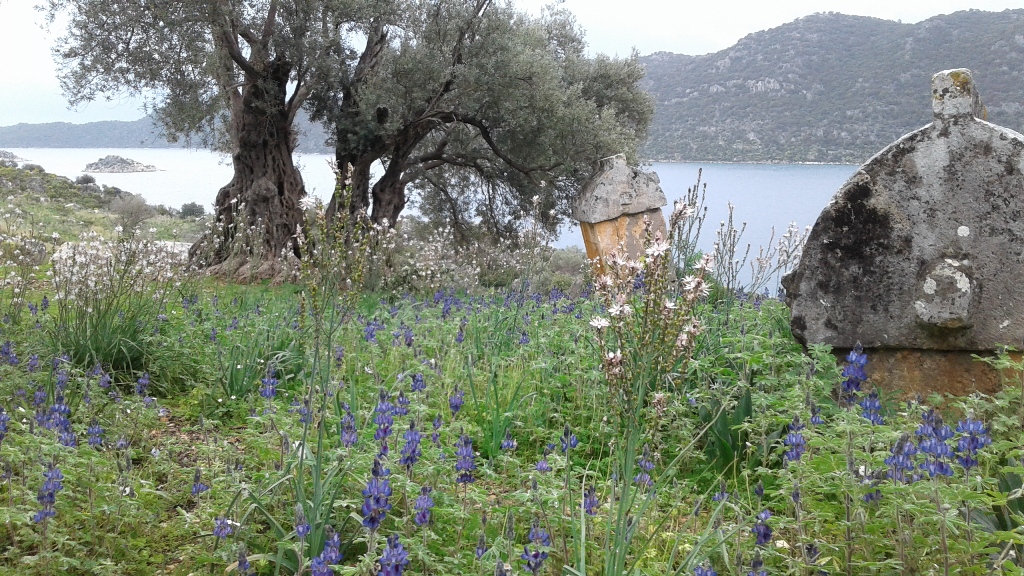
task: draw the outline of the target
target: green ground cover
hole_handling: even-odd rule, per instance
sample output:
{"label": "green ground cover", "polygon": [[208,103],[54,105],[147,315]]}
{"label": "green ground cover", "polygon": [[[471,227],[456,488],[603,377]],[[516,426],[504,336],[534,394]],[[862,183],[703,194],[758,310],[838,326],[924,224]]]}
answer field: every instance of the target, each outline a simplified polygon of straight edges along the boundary
{"label": "green ground cover", "polygon": [[899,399],[864,382],[864,356],[855,353],[839,364],[826,348],[801,349],[788,332],[788,309],[776,299],[725,291],[699,256],[669,261],[667,244],[654,243],[640,262],[613,262],[608,274],[573,290],[534,292],[524,280],[499,289],[460,286],[410,293],[353,290],[347,280],[364,277],[373,255],[333,244],[313,223],[309,256],[291,283],[275,287],[223,285],[181,269],[144,234],[101,237],[2,289],[0,355],[0,573],[19,574],[714,574],[1020,574],[1024,526],[1020,457],[1024,438],[1023,367],[1005,353],[996,359],[1011,379],[995,397]]}

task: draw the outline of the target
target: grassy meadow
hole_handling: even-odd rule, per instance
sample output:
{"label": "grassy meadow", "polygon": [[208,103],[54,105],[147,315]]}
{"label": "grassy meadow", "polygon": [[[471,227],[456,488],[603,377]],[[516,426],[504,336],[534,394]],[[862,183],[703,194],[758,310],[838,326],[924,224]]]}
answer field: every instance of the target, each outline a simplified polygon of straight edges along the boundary
{"label": "grassy meadow", "polygon": [[[2,167],[8,205],[2,248],[5,261],[0,306],[0,574],[619,575],[1024,574],[1024,466],[1024,366],[1003,353],[994,360],[1011,379],[995,397],[903,399],[872,387],[863,370],[870,357],[856,351],[838,362],[826,347],[804,349],[791,338],[786,305],[761,290],[775,268],[745,284],[746,274],[720,265],[737,252],[705,256],[693,250],[699,207],[697,187],[673,215],[673,238],[652,240],[640,260],[614,259],[601,276],[580,269],[580,256],[553,251],[527,237],[516,254],[457,253],[441,239],[371,233],[351,244],[352,222],[329,227],[315,207],[309,210],[307,257],[282,284],[229,285],[187,268],[179,252],[160,241],[198,233],[198,225],[159,215],[136,232],[116,231],[108,200],[82,194],[82,186]],[[44,244],[53,259],[30,261],[29,240]]]}

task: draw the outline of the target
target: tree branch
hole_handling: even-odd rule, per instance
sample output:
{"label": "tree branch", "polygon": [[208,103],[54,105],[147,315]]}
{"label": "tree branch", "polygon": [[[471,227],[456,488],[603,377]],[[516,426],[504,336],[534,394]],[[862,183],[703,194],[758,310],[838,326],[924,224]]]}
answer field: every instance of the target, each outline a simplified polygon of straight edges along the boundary
{"label": "tree branch", "polygon": [[533,173],[538,172],[546,172],[561,166],[562,163],[557,163],[553,165],[545,167],[537,167],[531,168],[520,164],[503,152],[494,141],[489,129],[484,122],[476,118],[467,116],[455,115],[460,122],[476,127],[480,133],[483,139],[490,149],[495,155],[509,166],[534,180]]}
{"label": "tree branch", "polygon": [[274,24],[276,20],[276,15],[278,8],[278,0],[271,0],[268,10],[266,20],[265,20],[260,43],[261,48],[266,52],[269,48],[269,42],[273,34]]}
{"label": "tree branch", "polygon": [[259,72],[243,55],[237,42],[237,38],[230,20],[225,16],[226,26],[221,26],[219,31],[221,36],[221,41],[224,48],[231,59],[237,65],[246,73],[255,76],[259,76]]}

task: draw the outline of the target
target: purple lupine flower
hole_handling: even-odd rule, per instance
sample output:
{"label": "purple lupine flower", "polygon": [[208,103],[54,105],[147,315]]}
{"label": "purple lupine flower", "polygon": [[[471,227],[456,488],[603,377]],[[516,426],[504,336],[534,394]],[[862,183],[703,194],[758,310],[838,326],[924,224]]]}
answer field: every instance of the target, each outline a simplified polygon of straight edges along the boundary
{"label": "purple lupine flower", "polygon": [[567,453],[569,449],[574,448],[578,445],[577,437],[572,433],[568,424],[566,424],[564,428],[562,437],[560,439],[562,452]]}
{"label": "purple lupine flower", "polygon": [[341,421],[341,440],[343,445],[347,448],[354,446],[358,440],[358,436],[355,424],[355,419],[348,404],[343,402],[342,407],[345,413]]}
{"label": "purple lupine flower", "polygon": [[365,326],[364,331],[364,340],[370,343],[379,344],[376,336],[376,331],[385,327],[383,325],[374,320],[370,322]]}
{"label": "purple lupine flower", "polygon": [[304,397],[298,410],[299,416],[299,422],[303,424],[311,424],[313,411],[311,405],[311,398],[307,396]]}
{"label": "purple lupine flower", "polygon": [[519,341],[519,345],[524,345],[529,344],[530,340],[530,339],[526,331],[521,331],[521,335]]}
{"label": "purple lupine flower", "polygon": [[811,403],[810,408],[811,416],[810,423],[815,426],[826,424],[824,420],[820,414],[820,407],[813,403]]}
{"label": "purple lupine flower", "polygon": [[319,557],[321,558],[326,565],[337,565],[342,561],[343,556],[340,550],[341,541],[340,536],[331,526],[327,526],[326,529],[328,536],[325,542],[324,547]]}
{"label": "purple lupine flower", "polygon": [[862,409],[862,417],[868,420],[873,425],[882,425],[884,421],[883,417],[880,415],[881,405],[878,394],[877,389],[872,389],[868,395],[861,399],[859,405]]}
{"label": "purple lupine flower", "polygon": [[[88,439],[88,445],[95,447],[102,447],[104,430],[98,423],[96,419],[94,418],[87,429]],[[2,435],[0,435],[0,440],[2,440]]]}
{"label": "purple lupine flower", "polygon": [[915,470],[915,465],[913,461],[913,456],[917,454],[917,448],[914,443],[910,438],[908,434],[903,434],[897,443],[890,450],[891,456],[885,458],[884,462],[888,467],[888,477],[897,482],[908,483],[912,482],[916,480],[916,476],[906,474]]}
{"label": "purple lupine flower", "polygon": [[473,450],[472,439],[468,436],[463,434],[458,441],[455,453],[457,458],[456,463],[456,470],[459,474],[456,480],[459,483],[464,484],[474,482],[473,472],[476,468],[475,459],[475,454]]}
{"label": "purple lupine flower", "polygon": [[251,567],[244,544],[242,544],[239,549],[237,567],[238,576],[248,576],[248,572]]}
{"label": "purple lupine flower", "polygon": [[720,484],[720,490],[711,497],[714,502],[720,502],[724,501],[728,499],[729,495],[728,491],[726,489],[726,485],[723,480]]}
{"label": "purple lupine flower", "polygon": [[851,404],[856,395],[861,390],[861,385],[867,378],[865,368],[867,361],[867,355],[863,351],[862,345],[858,342],[846,357],[847,363],[843,370],[842,375],[844,379],[841,386],[840,397],[840,401],[845,405]]}
{"label": "purple lupine flower", "polygon": [[634,483],[641,486],[653,486],[653,481],[649,473],[654,469],[654,464],[651,459],[649,447],[646,444],[640,457],[637,461],[637,465],[640,471],[633,479]]}
{"label": "purple lupine flower", "polygon": [[544,561],[548,558],[548,553],[541,548],[550,547],[551,543],[550,536],[547,531],[540,527],[539,522],[535,519],[532,524],[531,529],[528,535],[528,538],[533,547],[532,551],[529,546],[525,546],[521,559],[525,561],[524,568],[535,575],[540,573]]}
{"label": "purple lupine flower", "polygon": [[26,366],[28,372],[33,373],[37,371],[39,367],[40,363],[38,354],[31,354]]}
{"label": "purple lupine flower", "polygon": [[397,416],[405,416],[409,414],[409,408],[410,400],[405,395],[404,391],[399,391],[394,410],[394,414]]}
{"label": "purple lupine flower", "polygon": [[0,406],[0,442],[2,442],[9,430],[10,415]]}
{"label": "purple lupine flower", "polygon": [[219,516],[215,518],[215,524],[212,532],[214,536],[222,540],[234,532],[226,518]]}
{"label": "purple lupine flower", "polygon": [[194,479],[193,484],[191,490],[191,495],[194,497],[210,489],[210,487],[202,482],[201,475],[201,468],[197,467],[194,473]]}
{"label": "purple lupine flower", "polygon": [[533,543],[542,546],[547,547],[551,547],[551,541],[549,533],[541,527],[539,521],[535,518],[532,523],[530,532],[528,534],[528,540]]}
{"label": "purple lupine flower", "polygon": [[461,409],[464,403],[464,392],[457,387],[449,399],[449,406],[453,416],[457,414]]}
{"label": "purple lupine flower", "polygon": [[517,448],[517,444],[516,440],[512,436],[510,430],[506,429],[505,435],[500,447],[502,451],[509,450],[513,450],[513,451]]}
{"label": "purple lupine flower", "polygon": [[477,560],[480,560],[489,549],[487,543],[485,534],[481,533],[478,539],[477,545],[475,549],[475,556]]}
{"label": "purple lupine flower", "polygon": [[10,365],[15,366],[19,363],[17,356],[13,349],[13,343],[8,340],[0,347],[0,360],[2,360]]}
{"label": "purple lupine flower", "polygon": [[48,395],[46,391],[42,386],[38,386],[34,392],[33,397],[33,406],[40,407],[44,405],[48,399]]}
{"label": "purple lupine flower", "polygon": [[925,461],[918,467],[922,470],[928,472],[930,477],[943,476],[953,476],[953,471],[948,461],[953,455],[953,451],[946,441],[953,437],[953,433],[949,426],[944,424],[941,416],[932,408],[922,414],[922,421],[916,432],[918,444],[918,451],[926,456]]}
{"label": "purple lupine flower", "polygon": [[389,401],[389,393],[382,388],[379,393],[379,401],[374,411],[375,413],[374,421],[377,426],[374,438],[378,441],[384,441],[391,435],[392,431],[391,427],[394,423],[393,414],[395,409],[393,404]]}
{"label": "purple lupine flower", "polygon": [[110,387],[112,380],[111,376],[105,372],[101,371],[99,375],[98,384],[101,388],[105,389]]}
{"label": "purple lupine flower", "polygon": [[759,480],[757,484],[755,485],[754,489],[754,493],[760,501],[763,497],[765,491],[763,483]]}
{"label": "purple lupine flower", "polygon": [[552,469],[547,459],[549,452],[545,450],[543,457],[539,460],[535,467],[536,471],[542,473],[546,473],[551,471]]}
{"label": "purple lupine flower", "polygon": [[261,380],[262,385],[259,391],[260,396],[268,400],[273,399],[276,395],[276,388],[280,381],[276,377],[276,369],[271,363],[267,368],[265,376]]}
{"label": "purple lupine flower", "polygon": [[377,576],[401,576],[405,568],[409,564],[408,553],[400,543],[398,534],[388,536],[386,545],[379,562],[381,569]]}
{"label": "purple lupine flower", "polygon": [[421,526],[430,522],[431,512],[434,505],[434,502],[431,496],[432,488],[427,486],[421,487],[420,493],[415,502],[415,507],[416,513],[414,519],[416,525]]}
{"label": "purple lupine flower", "polygon": [[417,373],[412,376],[411,383],[411,392],[419,392],[425,390],[425,381],[423,373]]}
{"label": "purple lupine flower", "polygon": [[717,573],[712,567],[703,565],[698,565],[694,570],[694,576],[717,576]]}
{"label": "purple lupine flower", "polygon": [[747,574],[747,576],[767,576],[767,572],[763,568],[763,561],[759,550],[757,550],[751,562],[751,570]]}
{"label": "purple lupine flower", "polygon": [[115,444],[115,450],[125,450],[129,448],[130,444],[127,439],[122,435]]}
{"label": "purple lupine flower", "polygon": [[958,423],[956,431],[961,434],[957,444],[959,453],[958,460],[961,465],[966,471],[978,465],[977,455],[978,451],[991,443],[991,439],[988,434],[988,430],[981,420],[975,420],[969,415],[967,419]]}
{"label": "purple lupine flower", "polygon": [[409,429],[405,432],[403,436],[405,444],[401,450],[402,455],[399,464],[405,467],[408,473],[411,474],[412,468],[422,454],[420,443],[422,436],[415,426],[415,422],[410,422]]}
{"label": "purple lupine flower", "polygon": [[597,514],[597,508],[601,505],[596,493],[596,488],[594,485],[590,485],[585,491],[582,505],[585,513],[588,515],[593,516]]}
{"label": "purple lupine flower", "polygon": [[433,421],[432,425],[433,431],[431,435],[431,440],[434,445],[440,447],[440,436],[439,431],[442,425],[442,419],[440,415],[437,415]]}
{"label": "purple lupine flower", "polygon": [[137,381],[135,388],[136,394],[140,396],[146,396],[149,384],[150,384],[150,377],[146,371]]}
{"label": "purple lupine flower", "polygon": [[371,477],[363,491],[364,501],[362,509],[364,527],[372,531],[376,530],[380,525],[391,505],[389,501],[392,491],[388,477],[390,473],[389,469],[383,468],[379,458],[375,458],[371,471]]}
{"label": "purple lupine flower", "polygon": [[806,443],[802,433],[804,426],[799,420],[799,416],[795,416],[791,424],[789,424],[789,432],[784,439],[784,443],[788,449],[784,454],[785,462],[799,461],[806,449]]}
{"label": "purple lupine flower", "polygon": [[311,527],[301,507],[301,503],[300,505],[296,505],[295,522],[295,532],[300,540],[304,540],[306,536],[310,533]]}
{"label": "purple lupine flower", "polygon": [[770,526],[768,526],[767,521],[771,516],[770,510],[765,509],[757,515],[757,519],[752,528],[752,531],[756,538],[756,546],[765,546],[770,542],[773,532]]}
{"label": "purple lupine flower", "polygon": [[37,523],[43,522],[49,518],[55,516],[55,494],[63,489],[62,483],[64,476],[59,468],[56,464],[51,462],[43,473],[45,480],[37,494],[37,501],[42,508],[33,515],[32,520]]}
{"label": "purple lupine flower", "polygon": [[310,563],[310,570],[311,576],[333,576],[334,573],[322,556],[315,556]]}
{"label": "purple lupine flower", "polygon": [[536,547],[532,549],[528,546],[524,546],[524,552],[520,557],[524,562],[523,568],[535,576],[540,574],[544,562],[548,557],[548,553]]}

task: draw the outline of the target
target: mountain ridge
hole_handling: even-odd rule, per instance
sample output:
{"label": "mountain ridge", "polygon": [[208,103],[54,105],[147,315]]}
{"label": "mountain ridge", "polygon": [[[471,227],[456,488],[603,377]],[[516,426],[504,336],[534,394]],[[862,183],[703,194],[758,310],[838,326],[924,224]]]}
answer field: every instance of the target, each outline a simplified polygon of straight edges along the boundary
{"label": "mountain ridge", "polygon": [[933,17],[912,25],[876,18],[828,13],[810,15],[772,29],[749,34],[725,50],[698,57],[661,52],[641,57],[648,71],[643,84],[656,100],[655,116],[642,155],[653,160],[672,161],[779,162],[827,162],[860,163],[901,136],[932,121],[930,79],[936,71],[961,67],[971,69],[988,112],[988,120],[1018,131],[1024,130],[1024,70],[1017,68],[1024,59],[1024,8],[999,12],[971,10]]}
{"label": "mountain ridge", "polygon": [[[655,116],[640,156],[653,161],[795,163],[861,163],[893,141],[931,121],[930,80],[933,73],[949,68],[970,68],[988,112],[987,120],[1021,132],[1024,126],[1024,8],[992,13],[974,9],[936,16],[914,24],[829,12],[812,14],[774,28],[749,34],[725,50],[698,56],[659,52],[640,57],[648,70],[642,86],[655,98]],[[0,148],[54,147],[103,148],[185,146],[166,142],[150,117],[130,122],[20,124],[0,128]],[[298,119],[299,151],[330,153],[323,129],[303,116]]]}

